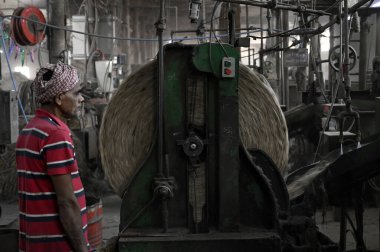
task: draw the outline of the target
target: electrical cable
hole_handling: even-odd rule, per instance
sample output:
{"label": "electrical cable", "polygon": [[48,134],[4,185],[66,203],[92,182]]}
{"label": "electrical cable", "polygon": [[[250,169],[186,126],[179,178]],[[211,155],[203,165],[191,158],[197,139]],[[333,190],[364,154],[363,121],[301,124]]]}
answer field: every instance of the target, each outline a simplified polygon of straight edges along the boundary
{"label": "electrical cable", "polygon": [[[226,57],[229,57],[227,53],[227,52],[224,47],[217,38],[213,25],[213,20],[212,22],[211,20],[210,29],[210,44],[211,42],[211,32],[212,32],[214,36],[216,41],[221,47],[224,52]],[[212,21],[215,14],[215,12],[217,7],[215,7],[215,6],[219,6],[221,2],[217,1],[217,3],[215,3],[212,15],[211,18],[211,19]],[[218,5],[217,4],[218,2]],[[211,62],[210,63],[211,65]]]}
{"label": "electrical cable", "polygon": [[18,102],[24,118],[26,123],[28,123],[28,120],[24,110],[23,104],[21,102],[18,91],[17,86],[15,82],[12,70],[10,65],[8,51],[6,47],[4,36],[5,38],[5,36],[3,28],[3,19],[4,18],[0,17],[0,27],[2,43],[4,51],[5,56],[7,63],[9,71],[13,86],[14,89],[17,93]]}
{"label": "electrical cable", "polygon": [[[213,68],[211,52],[211,42],[212,32],[211,32],[213,29],[213,22],[211,22],[210,27],[211,25],[210,29],[209,38],[209,52],[208,54],[209,58],[209,62],[212,73],[215,73]],[[216,3],[214,5],[212,13],[211,20],[212,21],[215,14],[215,12],[217,8],[220,4],[219,0],[218,2],[217,0]]]}

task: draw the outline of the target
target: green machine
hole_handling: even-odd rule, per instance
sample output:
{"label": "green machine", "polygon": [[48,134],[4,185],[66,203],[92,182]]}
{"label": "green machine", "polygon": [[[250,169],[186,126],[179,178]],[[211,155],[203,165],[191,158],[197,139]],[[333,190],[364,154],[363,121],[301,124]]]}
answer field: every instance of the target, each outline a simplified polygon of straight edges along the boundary
{"label": "green machine", "polygon": [[163,96],[162,134],[156,133],[156,142],[145,162],[133,179],[123,196],[120,217],[119,251],[153,251],[157,252],[184,251],[267,251],[334,251],[330,245],[318,245],[318,250],[313,250],[315,242],[310,246],[304,233],[313,233],[316,242],[317,233],[314,225],[307,225],[308,218],[289,219],[289,207],[287,190],[281,176],[272,161],[263,153],[245,150],[239,141],[238,105],[239,55],[235,48],[226,44],[208,44],[194,45],[172,44],[164,47],[164,54],[163,92],[158,94]]}

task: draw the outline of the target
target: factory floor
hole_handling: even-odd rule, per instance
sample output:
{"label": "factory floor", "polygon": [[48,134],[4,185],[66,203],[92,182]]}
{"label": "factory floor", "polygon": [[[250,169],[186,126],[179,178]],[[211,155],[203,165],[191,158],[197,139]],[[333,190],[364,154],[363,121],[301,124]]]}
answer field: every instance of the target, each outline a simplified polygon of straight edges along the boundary
{"label": "factory floor", "polygon": [[[119,214],[121,203],[119,196],[112,194],[110,194],[102,198],[103,210],[103,228],[102,230],[103,240],[104,245],[109,239],[118,234]],[[374,251],[375,250],[379,250],[379,208],[370,207],[365,209],[364,216],[364,240],[368,250]],[[322,211],[317,211],[315,218],[320,231],[324,233],[334,241],[339,242],[339,229],[340,225],[339,221],[335,220],[338,212],[338,210],[331,207],[327,211],[323,221]],[[6,226],[13,228],[17,228],[17,217],[18,213],[17,208],[17,202],[0,202],[2,209],[2,215],[0,219],[0,228],[4,228]],[[355,244],[351,229],[349,222],[347,225],[348,230],[347,235],[347,250],[351,250],[355,249]],[[353,211],[349,210],[350,216],[353,216]]]}

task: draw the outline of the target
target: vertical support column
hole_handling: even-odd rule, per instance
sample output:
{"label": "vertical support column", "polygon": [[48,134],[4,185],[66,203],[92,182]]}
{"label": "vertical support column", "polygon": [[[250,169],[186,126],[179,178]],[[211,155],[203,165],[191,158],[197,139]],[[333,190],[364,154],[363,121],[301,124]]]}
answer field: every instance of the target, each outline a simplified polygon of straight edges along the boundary
{"label": "vertical support column", "polygon": [[[58,62],[59,58],[59,54],[66,48],[65,41],[66,41],[65,36],[65,31],[60,29],[53,29],[49,28],[49,53],[50,51],[49,58],[49,62],[54,64]],[[66,1],[55,0],[53,1],[49,1],[49,17],[48,19],[51,24],[52,25],[60,27],[65,27],[65,18],[64,14],[65,4]]]}
{"label": "vertical support column", "polygon": [[[318,67],[315,63],[314,65],[316,59],[319,58],[319,35],[315,35],[317,36],[313,36],[310,40],[310,49],[309,68],[309,76],[308,83],[310,87],[311,85],[314,80],[312,77],[315,72],[315,76],[316,75],[318,84],[322,84],[322,83],[318,81],[319,79]],[[318,20],[311,22],[311,27],[313,28],[317,28],[317,22]]]}
{"label": "vertical support column", "polygon": [[[199,71],[211,73],[219,80],[216,97],[217,101],[215,120],[217,127],[217,147],[218,189],[218,202],[219,218],[218,223],[219,229],[223,232],[230,232],[238,230],[240,210],[239,197],[239,135],[238,112],[238,96],[237,96],[239,72],[239,56],[237,51],[231,45],[224,45],[223,51],[218,44],[204,44],[194,48],[193,64]],[[223,58],[227,55],[235,59],[235,66],[234,64],[235,75],[228,77],[222,77],[222,70]],[[210,52],[213,57],[208,57]],[[227,67],[232,67],[231,62]]]}
{"label": "vertical support column", "polygon": [[[246,28],[249,29],[249,7],[247,4],[245,7],[245,14],[246,24]],[[251,65],[251,55],[250,57],[251,49],[249,44],[248,51],[248,65],[250,68],[252,64],[253,65],[252,63]],[[249,30],[246,31],[249,32]]]}
{"label": "vertical support column", "polygon": [[[332,98],[335,93],[335,89],[339,87],[336,85],[336,73],[334,69],[330,66],[329,67],[329,83],[331,92],[331,96]],[[335,32],[334,25],[333,25],[329,28],[330,34],[330,39],[329,37],[330,45],[329,51],[334,47],[334,43],[335,39],[334,40]],[[329,21],[332,21],[333,17],[331,16]],[[331,101],[334,102],[336,101]]]}
{"label": "vertical support column", "polygon": [[[217,123],[219,126],[218,130],[219,142],[218,146],[219,158],[219,227],[221,231],[237,231],[239,222],[239,136],[238,113],[237,80],[237,76],[235,81],[222,79],[219,83],[219,107]],[[236,58],[236,66],[238,61]],[[235,69],[239,69],[237,65]]]}
{"label": "vertical support column", "polygon": [[346,238],[347,222],[346,213],[346,209],[343,205],[341,208],[340,225],[340,238],[339,243],[340,251],[346,251]]}
{"label": "vertical support column", "polygon": [[[125,13],[126,14],[122,16],[123,20],[123,25],[125,26],[124,30],[126,31],[124,35],[124,36],[129,38],[131,37],[130,18],[130,10],[129,5],[130,7],[130,2],[131,1],[128,0],[124,1],[123,9],[123,13]],[[130,40],[127,40],[123,42],[122,41],[123,45],[122,47],[124,52],[126,52],[126,65],[125,70],[128,76],[131,72],[131,56],[132,58],[131,51],[131,44]]]}
{"label": "vertical support column", "polygon": [[380,26],[380,11],[378,11],[376,15],[376,25],[375,27],[377,28],[376,31],[376,56],[380,56],[380,46],[378,46],[380,42],[380,32],[378,28],[379,28]]}
{"label": "vertical support column", "polygon": [[359,63],[359,90],[365,90],[366,86],[367,73],[368,65],[368,50],[370,27],[369,23],[367,19],[369,17],[366,15],[362,15],[360,21],[360,42]]}
{"label": "vertical support column", "polygon": [[[276,52],[276,68],[277,82],[277,86],[281,93],[280,94],[281,100],[280,98],[281,104],[285,104],[285,96],[284,98],[285,93],[283,87],[283,81],[282,76],[283,72],[282,65],[282,61],[280,55],[281,52]],[[276,25],[275,28],[279,30],[281,30],[281,11],[277,9],[278,10],[275,10],[276,21]],[[281,37],[276,37],[276,44],[281,46]]]}
{"label": "vertical support column", "polygon": [[356,241],[356,250],[357,252],[361,252],[366,251],[363,236],[363,231],[364,233],[363,226],[363,216],[364,212],[363,201],[363,183],[359,183],[359,185],[354,189],[355,191],[355,213],[357,234]]}
{"label": "vertical support column", "polygon": [[[284,103],[286,106],[287,110],[290,108],[289,95],[288,73],[288,67],[284,64],[282,64],[283,68],[283,74],[282,79],[283,77],[283,81],[284,89],[283,87],[284,93]],[[289,11],[283,10],[282,13],[283,18],[283,22],[282,27],[283,25],[283,31],[285,31],[289,30]],[[289,44],[289,39],[288,37],[284,37],[283,40],[283,48],[287,48]],[[284,51],[282,51],[282,63],[284,60]]]}

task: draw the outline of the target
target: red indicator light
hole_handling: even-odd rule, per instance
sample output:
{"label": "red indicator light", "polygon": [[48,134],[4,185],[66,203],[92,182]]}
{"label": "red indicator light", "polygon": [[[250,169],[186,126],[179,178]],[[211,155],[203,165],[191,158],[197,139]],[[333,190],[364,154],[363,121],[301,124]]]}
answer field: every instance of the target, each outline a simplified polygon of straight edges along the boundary
{"label": "red indicator light", "polygon": [[227,75],[231,75],[232,71],[231,69],[225,69],[225,74]]}

